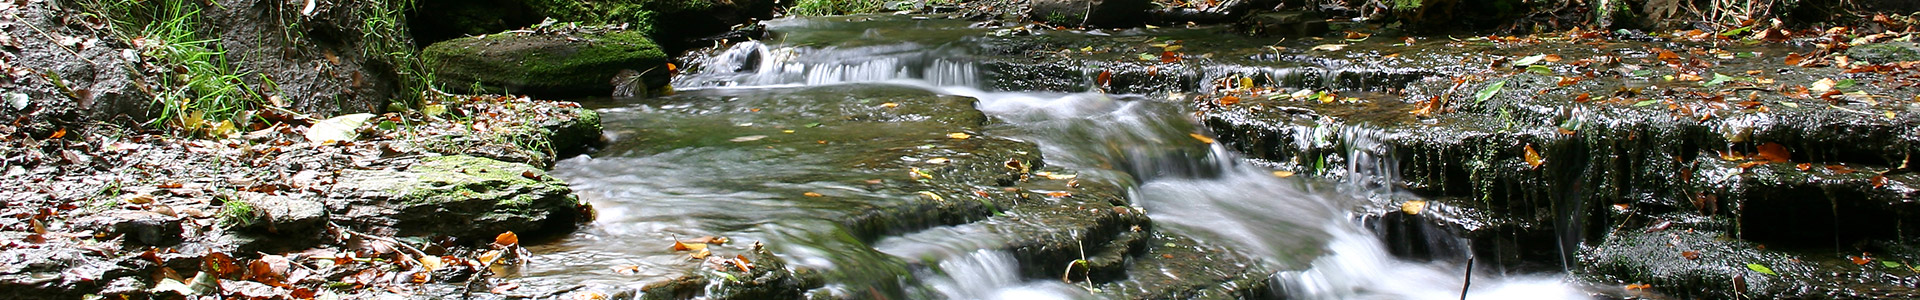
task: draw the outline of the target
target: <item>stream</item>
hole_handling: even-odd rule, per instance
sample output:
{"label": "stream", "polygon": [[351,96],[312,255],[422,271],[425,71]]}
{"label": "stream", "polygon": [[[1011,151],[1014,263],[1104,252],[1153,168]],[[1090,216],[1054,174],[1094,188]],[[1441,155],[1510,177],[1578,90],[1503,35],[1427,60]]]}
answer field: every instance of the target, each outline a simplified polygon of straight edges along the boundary
{"label": "stream", "polygon": [[[922,196],[893,165],[967,160],[973,151],[1000,151],[999,138],[1036,145],[1048,172],[1077,175],[1076,181],[1110,185],[1151,221],[1149,248],[1189,247],[1247,258],[1236,263],[1267,282],[1270,297],[1293,299],[1459,299],[1468,276],[1465,238],[1437,235],[1425,237],[1436,257],[1408,260],[1392,255],[1382,236],[1362,224],[1364,207],[1413,196],[1373,183],[1396,175],[1361,148],[1348,154],[1341,182],[1282,175],[1210,140],[1181,95],[1200,91],[1179,89],[1137,93],[1021,88],[1005,65],[993,65],[995,40],[1042,39],[1064,41],[1212,40],[1220,47],[1257,48],[1269,42],[1201,29],[1025,33],[973,27],[966,21],[894,16],[822,17],[767,21],[775,37],[759,42],[741,42],[691,63],[674,80],[677,95],[652,99],[611,99],[584,103],[600,112],[611,143],[601,151],[559,162],[553,170],[598,209],[598,218],[571,236],[530,248],[536,255],[519,280],[556,285],[585,284],[638,287],[683,275],[695,262],[669,248],[673,240],[715,235],[733,239],[713,252],[741,251],[758,242],[796,268],[814,271],[825,281],[811,293],[842,298],[909,299],[1073,299],[1137,297],[1156,287],[1136,267],[1106,280],[1066,282],[1057,274],[1037,275],[1026,265],[1068,265],[1072,261],[1024,261],[1008,248],[1022,237],[989,228],[1019,226],[1003,211],[984,218],[900,218],[875,230],[848,227],[846,219]],[[1470,299],[1586,299],[1590,294],[1561,273],[1530,273],[1480,265],[1472,272]],[[869,124],[864,109],[879,107],[926,110]],[[969,132],[982,145],[948,147],[953,132]],[[1309,84],[1361,90],[1366,86],[1330,79]],[[1094,86],[1091,74],[1072,74],[1085,81],[1052,84]],[[966,114],[967,104],[985,115],[983,123]],[[1168,267],[1168,278],[1184,278],[1186,270]],[[1034,235],[1081,234],[1040,230]],[[1216,260],[1212,255],[1179,259]],[[952,127],[975,121],[978,127]]]}

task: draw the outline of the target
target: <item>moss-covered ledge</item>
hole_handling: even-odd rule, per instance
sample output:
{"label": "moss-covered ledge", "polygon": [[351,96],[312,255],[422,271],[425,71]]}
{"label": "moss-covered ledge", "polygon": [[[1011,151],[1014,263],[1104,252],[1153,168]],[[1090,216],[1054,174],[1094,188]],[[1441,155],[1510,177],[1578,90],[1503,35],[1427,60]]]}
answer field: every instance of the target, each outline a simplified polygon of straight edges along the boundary
{"label": "moss-covered ledge", "polygon": [[529,31],[523,30],[454,39],[429,45],[424,51],[424,56],[437,76],[455,89],[471,89],[469,83],[476,83],[486,89],[503,88],[505,92],[536,95],[543,97],[610,96],[615,90],[614,80],[625,71],[662,82],[667,74],[667,55],[643,32],[606,29],[560,31]]}
{"label": "moss-covered ledge", "polygon": [[349,170],[343,172],[335,187],[336,195],[346,196],[349,200],[333,202],[336,219],[346,219],[366,227],[374,227],[400,235],[445,235],[466,238],[483,238],[506,232],[540,233],[570,230],[576,222],[583,220],[585,206],[563,180],[548,176],[544,170],[527,164],[506,162],[473,156],[456,155],[426,158],[407,169]]}

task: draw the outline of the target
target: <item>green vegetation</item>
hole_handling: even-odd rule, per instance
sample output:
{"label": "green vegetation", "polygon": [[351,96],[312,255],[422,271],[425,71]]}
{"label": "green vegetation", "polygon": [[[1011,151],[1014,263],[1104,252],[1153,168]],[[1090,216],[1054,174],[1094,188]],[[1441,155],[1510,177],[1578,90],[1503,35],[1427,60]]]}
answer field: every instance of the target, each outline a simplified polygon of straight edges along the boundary
{"label": "green vegetation", "polygon": [[241,227],[250,226],[259,221],[253,205],[242,200],[229,198],[224,201],[220,210],[217,215],[217,220],[221,226],[232,227]]}
{"label": "green vegetation", "polygon": [[248,75],[238,71],[228,62],[225,50],[218,41],[202,31],[204,22],[201,4],[185,0],[157,0],[151,1],[110,0],[106,1],[84,1],[79,3],[88,10],[112,21],[112,31],[131,42],[142,51],[143,56],[156,59],[159,69],[171,71],[159,74],[157,86],[151,88],[156,113],[149,124],[168,124],[188,134],[205,131],[232,130],[234,121],[241,112],[257,107],[264,98],[245,87],[243,78]]}
{"label": "green vegetation", "polygon": [[882,10],[885,1],[875,0],[800,0],[787,10],[789,15],[806,16],[841,15],[878,12]]}
{"label": "green vegetation", "polygon": [[393,111],[419,107],[423,96],[429,91],[438,87],[435,74],[429,69],[409,37],[405,35],[408,31],[404,12],[410,11],[417,7],[414,0],[376,0],[377,5],[362,5],[355,13],[363,22],[361,28],[364,53],[371,59],[393,66],[400,82],[395,98],[391,100],[387,109]]}

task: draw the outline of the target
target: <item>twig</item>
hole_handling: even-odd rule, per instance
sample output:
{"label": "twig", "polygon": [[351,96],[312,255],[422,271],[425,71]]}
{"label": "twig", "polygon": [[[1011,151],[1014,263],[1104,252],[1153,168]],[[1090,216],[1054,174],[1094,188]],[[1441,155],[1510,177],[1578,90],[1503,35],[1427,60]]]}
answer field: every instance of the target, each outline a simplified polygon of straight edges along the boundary
{"label": "twig", "polygon": [[329,222],[329,227],[335,228],[341,232],[360,237],[392,244],[403,250],[410,252],[414,256],[403,256],[403,258],[417,265],[421,264],[419,260],[413,257],[427,257],[428,255],[422,251],[407,244],[390,238],[371,235],[354,231],[345,227]]}
{"label": "twig", "polygon": [[1462,300],[1466,300],[1471,283],[1473,264],[1474,266],[1475,256],[1470,253],[1466,266],[1465,277],[1464,276],[1462,291],[1460,299]]}

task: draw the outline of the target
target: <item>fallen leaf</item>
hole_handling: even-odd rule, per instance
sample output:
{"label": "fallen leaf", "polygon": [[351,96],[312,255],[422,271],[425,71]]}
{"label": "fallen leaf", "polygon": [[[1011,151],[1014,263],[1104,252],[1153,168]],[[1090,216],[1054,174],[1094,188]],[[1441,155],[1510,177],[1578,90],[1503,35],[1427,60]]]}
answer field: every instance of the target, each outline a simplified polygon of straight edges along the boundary
{"label": "fallen leaf", "polygon": [[1217,100],[1219,104],[1224,106],[1236,104],[1240,102],[1240,98],[1235,96],[1229,95],[1220,98]]}
{"label": "fallen leaf", "polygon": [[519,240],[516,234],[510,231],[497,235],[494,244],[499,245],[504,247],[508,247],[513,246],[518,244]]}
{"label": "fallen leaf", "polygon": [[621,266],[615,266],[611,268],[616,274],[627,275],[635,275],[639,273],[640,267],[636,265],[623,265]]}
{"label": "fallen leaf", "polygon": [[1830,78],[1824,78],[1819,80],[1812,84],[1812,86],[1808,88],[1810,91],[1822,93],[1829,91],[1835,88],[1837,84],[1837,82]]}
{"label": "fallen leaf", "polygon": [[525,178],[537,180],[541,177],[536,173],[532,171],[525,171],[520,175]]}
{"label": "fallen leaf", "polygon": [[951,133],[946,136],[953,139],[967,139],[971,137],[971,135],[966,133],[961,133],[957,132],[955,133]]}
{"label": "fallen leaf", "polygon": [[1500,92],[1506,82],[1503,80],[1495,83],[1484,88],[1475,93],[1474,96],[1476,103],[1480,103],[1492,98]]}
{"label": "fallen leaf", "polygon": [[689,258],[696,260],[705,259],[711,255],[710,249],[702,247],[702,248],[698,250],[694,253],[690,254]]}
{"label": "fallen leaf", "polygon": [[806,192],[802,194],[807,197],[822,197],[825,196],[821,194],[816,192]]}
{"label": "fallen leaf", "polygon": [[736,255],[735,259],[729,261],[735,266],[742,272],[751,272],[751,262],[746,258],[742,255]]}
{"label": "fallen leaf", "polygon": [[304,135],[308,141],[316,143],[323,143],[327,141],[351,141],[357,139],[358,135],[356,129],[365,123],[366,119],[373,118],[373,114],[361,113],[334,117],[317,122],[309,128]]}
{"label": "fallen leaf", "polygon": [[766,135],[753,135],[749,136],[745,136],[733,138],[728,141],[735,142],[745,142],[754,141],[766,138]]}
{"label": "fallen leaf", "polygon": [[1777,143],[1765,143],[1758,146],[1758,150],[1753,159],[1770,162],[1790,162],[1791,155],[1787,148]]}
{"label": "fallen leaf", "polygon": [[724,237],[710,236],[703,236],[698,238],[688,240],[685,242],[694,243],[700,243],[718,245],[724,244],[729,242],[729,239]]}
{"label": "fallen leaf", "polygon": [[1214,139],[1197,133],[1190,133],[1190,137],[1191,137],[1203,143],[1208,144],[1212,144],[1216,142]]}
{"label": "fallen leaf", "polygon": [[490,289],[489,292],[496,294],[502,294],[511,291],[520,287],[520,284],[513,282],[506,282]]}
{"label": "fallen leaf", "polygon": [[1625,286],[1625,290],[1643,290],[1651,288],[1651,285],[1642,283],[1638,283],[1634,284],[1629,284]]}
{"label": "fallen leaf", "polygon": [[1750,263],[1745,266],[1749,269],[1763,274],[1770,275],[1779,275],[1769,268],[1763,265],[1755,263]]}
{"label": "fallen leaf", "polygon": [[680,241],[676,240],[672,246],[670,250],[677,251],[684,251],[701,250],[706,248],[709,245],[705,243],[684,243]]}
{"label": "fallen leaf", "polygon": [[1696,251],[1684,251],[1680,253],[1682,257],[1689,260],[1698,260],[1701,256],[1700,252]]}
{"label": "fallen leaf", "polygon": [[1877,175],[1869,179],[1871,183],[1874,188],[1883,188],[1887,183],[1887,177],[1884,175]]}
{"label": "fallen leaf", "polygon": [[1422,200],[1415,200],[1411,201],[1408,201],[1401,204],[1401,211],[1409,215],[1417,215],[1424,211],[1427,206],[1427,202]]}
{"label": "fallen leaf", "polygon": [[1111,76],[1111,71],[1104,70],[1096,77],[1096,84],[1102,86],[1107,86],[1110,84]]}
{"label": "fallen leaf", "polygon": [[1824,167],[1837,175],[1841,175],[1850,174],[1858,171],[1842,165],[1828,165]]}
{"label": "fallen leaf", "polygon": [[1339,51],[1345,48],[1348,44],[1326,44],[1322,45],[1317,45],[1309,49],[1311,50],[1324,51]]}
{"label": "fallen leaf", "polygon": [[1797,169],[1804,172],[1804,171],[1808,171],[1812,168],[1812,164],[1810,163],[1801,163],[1797,165],[1796,166],[1796,170]]}
{"label": "fallen leaf", "polygon": [[1274,171],[1272,172],[1273,176],[1275,176],[1281,178],[1286,178],[1295,175],[1295,173],[1290,171],[1286,171],[1282,170],[1284,171]]}
{"label": "fallen leaf", "polygon": [[1859,256],[1848,256],[1852,263],[1858,265],[1865,265],[1873,261],[1871,257],[1863,255]]}
{"label": "fallen leaf", "polygon": [[1525,162],[1533,168],[1540,168],[1544,163],[1544,159],[1530,144],[1524,145],[1524,156]]}

